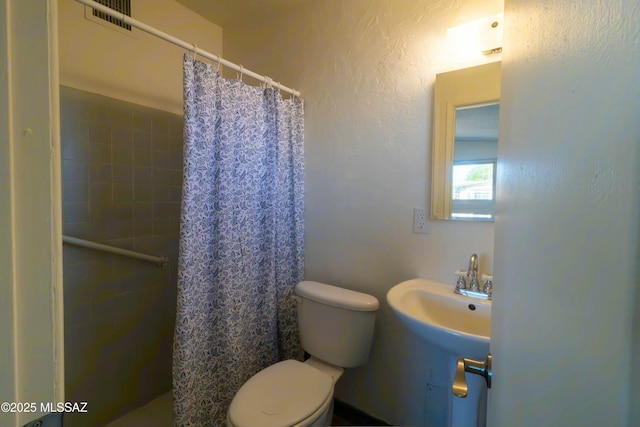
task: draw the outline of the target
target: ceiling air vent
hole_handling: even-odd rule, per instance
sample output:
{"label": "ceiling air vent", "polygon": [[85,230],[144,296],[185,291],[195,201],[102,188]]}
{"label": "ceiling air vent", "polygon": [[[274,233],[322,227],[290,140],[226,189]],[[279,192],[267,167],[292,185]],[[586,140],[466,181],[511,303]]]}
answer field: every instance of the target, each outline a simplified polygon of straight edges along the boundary
{"label": "ceiling air vent", "polygon": [[[131,16],[131,0],[93,0],[127,16]],[[127,30],[131,31],[131,25],[125,23],[120,19],[112,17],[100,11],[93,9],[93,16],[97,17]]]}

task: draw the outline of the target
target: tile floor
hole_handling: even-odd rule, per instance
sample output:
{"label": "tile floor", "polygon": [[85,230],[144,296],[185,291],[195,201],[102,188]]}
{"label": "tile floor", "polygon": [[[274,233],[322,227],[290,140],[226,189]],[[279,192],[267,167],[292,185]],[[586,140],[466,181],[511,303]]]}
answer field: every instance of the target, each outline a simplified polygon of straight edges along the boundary
{"label": "tile floor", "polygon": [[166,427],[174,427],[172,416],[172,396],[171,392],[167,392],[144,406],[133,411],[107,425],[106,427],[138,427],[143,426]]}
{"label": "tile floor", "polygon": [[[172,396],[170,391],[150,402],[146,405],[131,412],[104,427],[138,427],[143,426],[166,427],[173,427],[172,414]],[[334,413],[332,424],[334,426],[373,425],[387,425],[369,417],[361,414],[354,417],[354,411],[349,408],[344,408],[344,404],[341,411],[339,408],[336,412],[342,412],[339,414]]]}

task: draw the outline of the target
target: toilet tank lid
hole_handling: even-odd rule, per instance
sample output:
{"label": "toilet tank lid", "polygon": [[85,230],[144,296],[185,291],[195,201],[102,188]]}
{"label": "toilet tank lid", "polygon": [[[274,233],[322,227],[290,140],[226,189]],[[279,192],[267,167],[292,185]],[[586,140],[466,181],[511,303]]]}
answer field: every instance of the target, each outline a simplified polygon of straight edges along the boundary
{"label": "toilet tank lid", "polygon": [[379,307],[379,302],[375,297],[367,294],[338,287],[313,281],[303,281],[298,283],[295,289],[295,293],[299,296],[313,300],[320,303],[349,310],[360,311],[376,311]]}

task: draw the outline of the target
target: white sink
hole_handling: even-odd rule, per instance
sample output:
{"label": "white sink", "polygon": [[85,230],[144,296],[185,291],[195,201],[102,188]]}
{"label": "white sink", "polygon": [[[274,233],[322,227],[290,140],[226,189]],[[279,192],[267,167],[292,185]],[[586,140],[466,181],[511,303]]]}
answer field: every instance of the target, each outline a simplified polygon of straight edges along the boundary
{"label": "white sink", "polygon": [[424,279],[413,279],[401,283],[391,288],[387,294],[387,301],[395,313],[408,329],[431,344],[457,356],[472,357],[485,357],[489,349],[491,322],[491,301],[485,301],[460,295],[454,293],[455,284],[446,284]]}

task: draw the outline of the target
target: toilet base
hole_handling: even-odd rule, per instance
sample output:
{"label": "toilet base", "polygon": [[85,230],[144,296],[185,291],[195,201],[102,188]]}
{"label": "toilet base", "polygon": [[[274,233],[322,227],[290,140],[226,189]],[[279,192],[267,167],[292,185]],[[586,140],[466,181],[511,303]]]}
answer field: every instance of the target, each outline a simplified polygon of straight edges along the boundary
{"label": "toilet base", "polygon": [[[323,426],[330,426],[333,417],[334,407],[334,403],[332,398],[331,404],[330,404],[328,409],[325,411],[323,415],[311,424],[307,425],[310,427]],[[301,427],[305,424],[300,424]]]}

